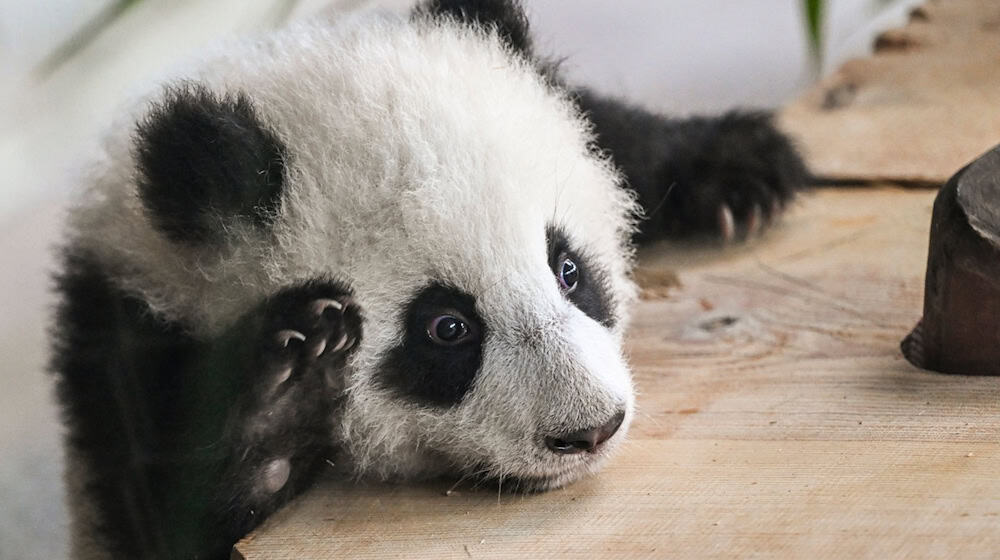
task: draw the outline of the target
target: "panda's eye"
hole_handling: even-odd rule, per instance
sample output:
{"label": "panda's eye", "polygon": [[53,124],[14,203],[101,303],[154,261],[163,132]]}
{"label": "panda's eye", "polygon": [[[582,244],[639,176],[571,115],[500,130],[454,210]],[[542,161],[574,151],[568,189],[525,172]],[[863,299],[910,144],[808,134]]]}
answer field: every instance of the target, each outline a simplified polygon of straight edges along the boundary
{"label": "panda's eye", "polygon": [[430,339],[436,344],[448,346],[456,345],[472,339],[473,330],[469,323],[458,313],[450,313],[437,316],[430,320],[427,325],[427,333]]}
{"label": "panda's eye", "polygon": [[559,267],[558,278],[560,286],[565,293],[571,293],[576,289],[579,281],[579,269],[577,265],[572,259],[567,256],[562,256],[559,261]]}

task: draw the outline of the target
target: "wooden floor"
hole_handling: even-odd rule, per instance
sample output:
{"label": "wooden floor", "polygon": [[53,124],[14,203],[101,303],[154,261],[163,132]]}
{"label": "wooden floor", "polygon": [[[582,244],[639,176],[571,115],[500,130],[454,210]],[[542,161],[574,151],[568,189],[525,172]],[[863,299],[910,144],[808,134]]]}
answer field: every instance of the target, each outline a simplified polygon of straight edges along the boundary
{"label": "wooden floor", "polygon": [[941,184],[961,166],[1000,141],[1000,3],[996,0],[930,0],[913,11],[908,25],[884,32],[875,42],[875,53],[872,57],[849,61],[781,112],[781,123],[807,154],[813,174],[840,182],[882,180]]}
{"label": "wooden floor", "polygon": [[[598,475],[549,494],[521,496],[465,488],[446,496],[446,482],[416,486],[321,484],[237,546],[237,556],[252,559],[348,558],[668,558],[769,556],[827,558],[988,558],[1000,552],[1000,379],[937,375],[912,368],[902,357],[897,345],[920,316],[932,190],[868,189],[822,189],[804,198],[778,229],[748,246],[726,249],[659,247],[642,256],[642,278],[665,283],[638,306],[627,344],[639,391],[639,414],[623,451]],[[681,286],[668,286],[674,271]]]}

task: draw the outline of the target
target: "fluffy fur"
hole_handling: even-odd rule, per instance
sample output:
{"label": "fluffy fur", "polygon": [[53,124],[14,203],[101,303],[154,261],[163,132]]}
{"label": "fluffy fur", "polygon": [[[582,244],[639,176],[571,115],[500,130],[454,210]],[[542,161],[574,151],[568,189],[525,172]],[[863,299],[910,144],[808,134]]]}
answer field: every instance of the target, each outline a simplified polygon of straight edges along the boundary
{"label": "fluffy fur", "polygon": [[[448,474],[509,481],[527,491],[558,487],[599,468],[624,437],[633,415],[634,395],[620,343],[635,290],[630,278],[633,236],[644,213],[646,238],[719,230],[705,214],[728,215],[746,233],[760,208],[777,209],[799,186],[805,170],[786,141],[757,115],[685,125],[562,86],[551,65],[533,55],[525,17],[515,1],[438,1],[423,5],[411,19],[351,18],[334,25],[307,24],[219,50],[140,104],[109,139],[104,159],[70,222],[54,357],[67,418],[76,556],[214,557],[309,483],[318,466],[329,459],[357,475],[404,479]],[[470,337],[452,346],[433,340],[431,324],[440,315],[465,319]],[[583,452],[554,452],[553,438],[611,437]],[[568,287],[558,280],[566,259],[579,268],[579,281]],[[643,124],[632,137],[620,131],[628,120]],[[668,197],[677,180],[685,183],[676,199]]]}

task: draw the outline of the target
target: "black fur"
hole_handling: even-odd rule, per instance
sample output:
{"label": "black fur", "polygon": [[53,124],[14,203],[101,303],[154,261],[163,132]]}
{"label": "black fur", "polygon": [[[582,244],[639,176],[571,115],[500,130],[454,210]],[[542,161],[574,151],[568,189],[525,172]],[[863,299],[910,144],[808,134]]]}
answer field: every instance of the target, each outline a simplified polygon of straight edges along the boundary
{"label": "black fur", "polygon": [[286,154],[285,146],[261,121],[248,97],[242,94],[220,98],[201,85],[188,83],[169,90],[162,102],[153,107],[148,116],[138,127],[134,139],[134,151],[137,163],[139,194],[152,220],[169,238],[180,242],[201,243],[220,235],[226,224],[235,219],[242,219],[257,225],[267,225],[279,209]]}
{"label": "black fur", "polygon": [[428,0],[417,8],[416,13],[437,16],[451,17],[458,21],[469,24],[495,28],[500,38],[513,50],[527,59],[532,59],[533,48],[530,33],[529,23],[519,0]]}
{"label": "black fur", "polygon": [[769,114],[732,112],[720,117],[673,120],[615,100],[600,97],[586,90],[577,90],[575,94],[580,106],[594,124],[599,147],[607,151],[624,173],[628,187],[636,192],[646,214],[637,241],[650,241],[670,236],[719,235],[719,206],[728,205],[733,212],[738,235],[745,235],[755,206],[759,208],[764,222],[771,220],[805,185],[810,174],[789,139],[774,127]]}
{"label": "black fur", "polygon": [[[277,294],[250,312],[220,338],[205,341],[192,338],[178,325],[157,321],[143,302],[116,289],[96,262],[84,254],[68,252],[58,286],[64,298],[57,319],[53,364],[68,430],[67,443],[95,478],[81,497],[96,503],[101,538],[119,558],[227,558],[234,542],[307,485],[331,452],[331,420],[338,395],[330,390],[326,377],[338,374],[344,362],[344,352],[328,352],[317,359],[310,357],[319,339],[334,341],[344,332],[360,337],[360,317],[353,306],[342,316],[312,314],[309,304],[320,298],[344,297],[346,290],[330,282],[315,282]],[[261,470],[274,458],[289,458],[291,466],[289,481],[275,494],[260,491]],[[282,329],[294,329],[306,335],[306,343],[282,349],[273,336]],[[278,385],[275,372],[290,364],[294,375]]]}
{"label": "black fur", "polygon": [[558,282],[561,263],[560,257],[564,255],[577,263],[579,274],[576,288],[566,297],[592,319],[609,328],[615,325],[613,309],[612,289],[605,272],[598,268],[595,260],[591,258],[581,249],[573,247],[565,233],[559,228],[550,226],[546,232],[549,265]]}
{"label": "black fur", "polygon": [[[480,368],[482,356],[482,342],[486,335],[486,327],[475,308],[475,298],[453,287],[439,284],[433,284],[423,289],[411,300],[400,319],[405,326],[403,342],[388,354],[380,369],[383,373],[382,382],[402,395],[430,405],[447,407],[459,403],[470,388]],[[449,311],[457,311],[473,324],[477,339],[454,346],[442,346],[434,343],[429,336],[427,329],[429,322],[438,316]]]}

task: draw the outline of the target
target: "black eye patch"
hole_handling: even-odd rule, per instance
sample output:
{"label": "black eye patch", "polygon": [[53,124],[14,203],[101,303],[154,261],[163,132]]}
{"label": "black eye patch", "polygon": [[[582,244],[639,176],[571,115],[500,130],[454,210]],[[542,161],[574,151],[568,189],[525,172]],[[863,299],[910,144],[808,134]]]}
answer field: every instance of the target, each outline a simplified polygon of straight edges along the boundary
{"label": "black eye patch", "polygon": [[[442,284],[432,284],[420,290],[404,309],[401,318],[405,326],[403,342],[388,353],[381,367],[382,383],[404,395],[424,403],[446,407],[458,404],[469,390],[480,368],[482,359],[482,342],[486,334],[484,325],[475,308],[475,298],[456,288]],[[440,338],[441,331],[439,317],[460,317],[465,326],[464,337],[460,344],[442,344]]]}
{"label": "black eye patch", "polygon": [[[606,272],[598,267],[594,259],[581,250],[574,248],[565,232],[554,226],[549,226],[546,231],[549,267],[567,298],[586,314],[599,323],[610,328],[614,326],[615,320],[612,310],[611,286]],[[567,285],[559,279],[565,279],[570,270],[573,275],[572,280],[574,285],[571,290],[565,289]]]}

